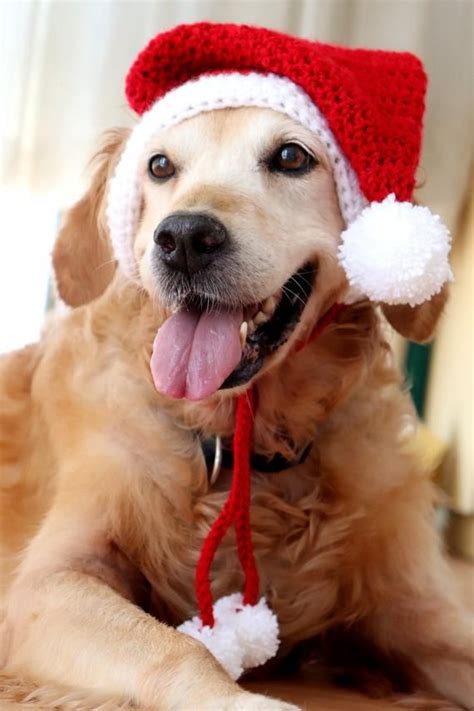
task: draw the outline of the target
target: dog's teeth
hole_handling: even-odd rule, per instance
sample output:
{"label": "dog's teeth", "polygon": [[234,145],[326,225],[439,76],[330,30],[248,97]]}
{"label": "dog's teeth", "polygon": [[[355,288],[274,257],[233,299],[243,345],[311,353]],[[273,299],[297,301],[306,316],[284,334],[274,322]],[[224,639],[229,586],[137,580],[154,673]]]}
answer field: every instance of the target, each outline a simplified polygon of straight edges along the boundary
{"label": "dog's teeth", "polygon": [[259,311],[253,318],[254,323],[258,326],[264,323],[268,320],[269,316],[261,311]]}
{"label": "dog's teeth", "polygon": [[240,340],[241,348],[243,349],[245,345],[247,337],[248,329],[248,323],[245,321],[243,321],[240,328]]}
{"label": "dog's teeth", "polygon": [[275,309],[276,303],[275,297],[271,296],[273,297],[268,297],[262,305],[261,309],[265,314],[270,315],[272,314]]}
{"label": "dog's teeth", "polygon": [[253,319],[249,319],[248,322],[248,331],[250,334],[254,332],[256,328],[255,324]]}

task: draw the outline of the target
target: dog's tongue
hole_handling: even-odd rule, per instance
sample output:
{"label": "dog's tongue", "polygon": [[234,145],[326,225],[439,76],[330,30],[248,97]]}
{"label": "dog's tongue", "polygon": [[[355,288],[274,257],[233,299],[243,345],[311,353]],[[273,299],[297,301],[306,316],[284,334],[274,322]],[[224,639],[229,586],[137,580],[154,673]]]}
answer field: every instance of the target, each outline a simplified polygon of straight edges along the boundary
{"label": "dog's tongue", "polygon": [[225,311],[202,313],[192,311],[180,310],[166,320],[159,330],[154,341],[151,362],[151,371],[156,390],[173,398],[186,398],[192,400],[201,400],[214,393],[238,364],[241,358],[240,327],[243,318],[242,309],[231,311]]}

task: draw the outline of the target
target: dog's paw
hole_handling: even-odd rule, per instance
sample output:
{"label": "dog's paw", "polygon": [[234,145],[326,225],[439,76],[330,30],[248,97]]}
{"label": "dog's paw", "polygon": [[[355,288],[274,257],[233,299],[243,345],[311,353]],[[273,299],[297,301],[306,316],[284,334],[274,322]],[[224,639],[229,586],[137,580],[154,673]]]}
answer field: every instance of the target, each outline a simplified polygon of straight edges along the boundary
{"label": "dog's paw", "polygon": [[258,694],[254,694],[249,692],[242,692],[223,699],[216,699],[208,706],[206,706],[205,711],[301,711],[299,707],[281,700]]}

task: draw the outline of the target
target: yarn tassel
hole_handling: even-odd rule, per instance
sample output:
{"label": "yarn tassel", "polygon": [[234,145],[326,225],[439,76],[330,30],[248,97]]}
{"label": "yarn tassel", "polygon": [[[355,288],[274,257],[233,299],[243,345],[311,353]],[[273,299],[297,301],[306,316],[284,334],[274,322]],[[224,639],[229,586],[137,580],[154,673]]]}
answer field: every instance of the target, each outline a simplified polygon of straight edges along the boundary
{"label": "yarn tassel", "polygon": [[[233,443],[234,465],[232,485],[227,501],[205,540],[196,571],[196,593],[199,615],[181,625],[178,629],[203,642],[227,670],[234,679],[238,678],[245,669],[260,665],[275,655],[279,645],[277,619],[262,597],[258,602],[259,586],[259,577],[252,544],[250,521],[250,456],[254,416],[254,394],[252,388],[237,399],[236,423]],[[213,605],[210,580],[210,572],[213,560],[218,547],[232,523],[235,528],[237,550],[245,579],[243,596],[238,593],[221,598]]]}

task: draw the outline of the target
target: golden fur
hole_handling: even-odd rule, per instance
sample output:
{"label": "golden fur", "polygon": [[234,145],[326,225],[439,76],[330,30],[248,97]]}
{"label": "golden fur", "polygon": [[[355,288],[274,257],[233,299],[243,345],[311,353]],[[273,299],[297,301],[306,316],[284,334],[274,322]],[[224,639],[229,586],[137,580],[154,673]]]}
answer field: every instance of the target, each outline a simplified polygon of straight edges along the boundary
{"label": "golden fur", "polygon": [[[473,657],[468,618],[456,599],[432,524],[433,488],[411,447],[416,419],[387,346],[381,316],[368,301],[347,308],[319,339],[294,356],[290,350],[347,286],[334,256],[342,223],[328,160],[312,135],[282,115],[263,109],[237,109],[205,113],[162,133],[155,148],[166,151],[187,167],[180,179],[157,188],[143,177],[144,203],[134,246],[141,286],[126,280],[115,267],[104,222],[104,194],[127,131],[112,132],[100,156],[89,191],[67,215],[53,254],[59,293],[75,309],[50,319],[41,342],[3,358],[0,365],[0,488],[3,615],[0,698],[22,700],[35,683],[39,688],[29,697],[33,706],[96,707],[106,699],[115,708],[128,702],[153,709],[291,709],[288,704],[245,692],[231,681],[203,646],[169,628],[195,613],[193,576],[202,541],[227,496],[229,473],[210,486],[197,433],[229,435],[233,429],[235,394],[222,391],[204,402],[168,401],[153,388],[149,367],[152,340],[168,309],[150,268],[153,229],[165,215],[178,209],[209,209],[231,228],[239,247],[239,271],[232,275],[241,300],[266,298],[309,257],[318,265],[317,284],[294,336],[273,355],[255,382],[260,403],[255,422],[255,447],[259,452],[291,455],[294,447],[315,440],[307,462],[277,475],[254,475],[251,518],[262,588],[280,620],[283,655],[301,642],[334,630],[351,629],[385,654],[415,670],[420,685],[468,708],[474,697]],[[299,139],[317,153],[321,165],[307,177],[284,186],[251,170],[260,149],[290,139]],[[431,335],[447,294],[443,293],[422,307],[382,307],[388,320],[404,335],[424,340]],[[238,589],[242,582],[235,556],[235,539],[229,533],[219,550],[213,572],[215,598]]]}

